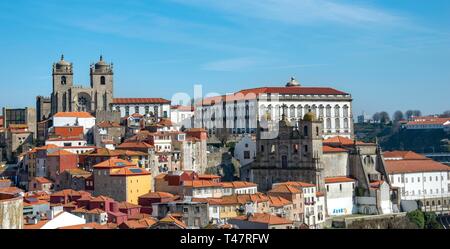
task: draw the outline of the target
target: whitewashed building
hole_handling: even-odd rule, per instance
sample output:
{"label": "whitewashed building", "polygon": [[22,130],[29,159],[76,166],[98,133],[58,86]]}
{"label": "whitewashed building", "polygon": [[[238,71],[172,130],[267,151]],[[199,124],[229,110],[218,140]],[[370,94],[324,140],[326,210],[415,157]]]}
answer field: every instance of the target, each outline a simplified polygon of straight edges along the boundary
{"label": "whitewashed building", "polygon": [[170,118],[170,101],[162,98],[114,98],[110,108],[114,111],[119,111],[122,118],[127,117],[133,114],[137,113],[143,115],[148,115],[152,117],[157,117]]}
{"label": "whitewashed building", "polygon": [[315,113],[317,117],[323,120],[324,131],[323,136],[326,138],[339,135],[344,137],[351,138],[353,133],[352,110],[352,98],[350,94],[332,88],[324,87],[302,87],[294,78],[284,87],[264,87],[242,90],[230,95],[204,98],[201,102],[196,103],[195,109],[194,122],[195,126],[207,129],[210,133],[214,134],[224,129],[233,134],[256,133],[257,122],[262,116],[275,121],[280,120],[283,113],[291,120],[298,120],[303,117],[306,113],[311,112]]}
{"label": "whitewashed building", "polygon": [[179,130],[182,127],[187,128],[191,128],[193,127],[194,107],[192,106],[185,106],[177,105],[175,106],[171,106],[171,110],[170,117],[174,127]]}
{"label": "whitewashed building", "polygon": [[347,215],[351,214],[356,213],[354,204],[355,190],[355,179],[343,176],[344,177],[331,177],[325,178],[326,193],[326,197],[327,211],[328,216],[334,216]]}
{"label": "whitewashed building", "polygon": [[91,131],[93,126],[95,126],[96,118],[89,113],[87,112],[59,112],[52,116],[53,126],[53,127],[74,126],[82,126],[83,128],[84,135]]}
{"label": "whitewashed building", "polygon": [[255,138],[250,135],[251,134],[247,134],[243,136],[242,136],[239,140],[235,145],[234,153],[234,157],[239,161],[241,165],[246,165],[254,161],[254,160],[256,156],[256,143]]}
{"label": "whitewashed building", "polygon": [[384,155],[386,165],[386,169],[390,179],[392,186],[399,188],[400,197],[402,201],[408,201],[412,200],[420,202],[424,210],[429,211],[450,211],[450,167],[413,152],[407,151],[394,151],[392,152],[385,152]]}
{"label": "whitewashed building", "polygon": [[427,117],[413,117],[412,120],[404,124],[404,128],[408,129],[409,130],[420,130],[435,129],[439,129],[447,131],[450,130],[450,118],[441,118],[433,116],[429,116]]}

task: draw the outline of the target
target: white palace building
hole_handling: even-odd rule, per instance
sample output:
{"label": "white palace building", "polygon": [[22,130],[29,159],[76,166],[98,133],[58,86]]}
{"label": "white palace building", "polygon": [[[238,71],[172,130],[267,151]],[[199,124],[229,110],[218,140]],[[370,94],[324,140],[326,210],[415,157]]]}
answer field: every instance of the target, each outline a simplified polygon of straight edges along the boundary
{"label": "white palace building", "polygon": [[311,112],[315,113],[318,118],[323,120],[324,126],[324,138],[339,136],[352,138],[353,134],[352,109],[352,98],[350,94],[332,88],[324,87],[307,87],[301,86],[299,82],[293,78],[283,87],[264,87],[242,90],[233,94],[205,98],[195,106],[195,127],[199,127],[207,129],[210,134],[215,134],[225,130],[231,134],[249,134],[256,133],[257,121],[262,117],[276,121],[280,119],[283,113],[292,121],[301,119],[306,113]]}

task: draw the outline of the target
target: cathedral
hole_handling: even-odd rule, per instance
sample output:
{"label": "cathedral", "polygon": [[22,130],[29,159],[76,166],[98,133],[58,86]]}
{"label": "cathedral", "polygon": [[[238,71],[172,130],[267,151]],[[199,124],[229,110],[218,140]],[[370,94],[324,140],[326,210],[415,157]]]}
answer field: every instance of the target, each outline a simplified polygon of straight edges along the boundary
{"label": "cathedral", "polygon": [[38,120],[41,121],[58,112],[71,112],[80,111],[87,112],[108,111],[113,100],[113,64],[109,64],[104,61],[102,55],[98,62],[90,66],[90,87],[86,87],[74,85],[73,76],[73,63],[66,61],[62,55],[60,61],[53,64],[52,72],[53,88],[50,98],[39,96],[37,98],[37,104]]}
{"label": "cathedral", "polygon": [[273,183],[292,181],[301,181],[315,184],[321,190],[324,188],[322,156],[322,139],[323,127],[322,120],[317,119],[314,113],[309,112],[300,120],[296,122],[290,122],[284,113],[280,121],[272,121],[264,119],[258,125],[256,144],[257,155],[254,162],[250,166],[249,180],[258,184],[258,189],[265,191],[271,189]]}

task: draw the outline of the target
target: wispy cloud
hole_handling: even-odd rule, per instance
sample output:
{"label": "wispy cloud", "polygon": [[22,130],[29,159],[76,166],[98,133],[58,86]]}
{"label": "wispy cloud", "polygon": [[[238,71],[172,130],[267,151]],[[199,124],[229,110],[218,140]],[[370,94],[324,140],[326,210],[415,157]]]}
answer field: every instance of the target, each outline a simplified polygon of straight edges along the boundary
{"label": "wispy cloud", "polygon": [[203,7],[212,8],[229,14],[281,22],[291,24],[310,24],[320,22],[329,22],[352,25],[366,24],[395,24],[403,22],[405,18],[401,16],[382,9],[371,6],[358,5],[352,4],[353,5],[331,0],[257,0],[212,1],[206,0],[171,0],[179,3]]}
{"label": "wispy cloud", "polygon": [[256,66],[261,65],[262,61],[260,59],[247,57],[239,57],[241,58],[236,58],[220,60],[214,61],[207,63],[202,66],[201,67],[202,70],[211,71],[238,71],[251,69],[255,67]]}

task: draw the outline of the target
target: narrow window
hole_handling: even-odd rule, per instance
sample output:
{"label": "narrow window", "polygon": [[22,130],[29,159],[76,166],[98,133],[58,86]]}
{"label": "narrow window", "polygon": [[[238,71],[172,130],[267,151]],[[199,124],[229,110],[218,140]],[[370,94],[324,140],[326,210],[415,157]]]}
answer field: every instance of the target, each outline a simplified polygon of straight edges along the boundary
{"label": "narrow window", "polygon": [[105,76],[101,76],[100,80],[100,84],[103,85],[107,84],[106,83],[106,81]]}

